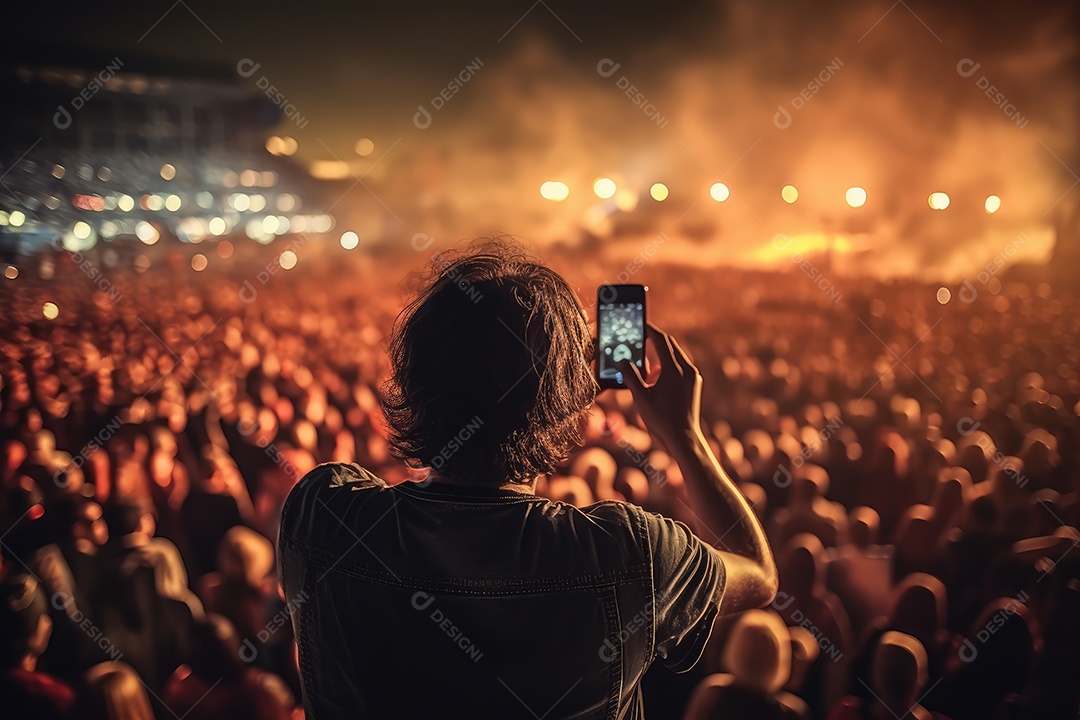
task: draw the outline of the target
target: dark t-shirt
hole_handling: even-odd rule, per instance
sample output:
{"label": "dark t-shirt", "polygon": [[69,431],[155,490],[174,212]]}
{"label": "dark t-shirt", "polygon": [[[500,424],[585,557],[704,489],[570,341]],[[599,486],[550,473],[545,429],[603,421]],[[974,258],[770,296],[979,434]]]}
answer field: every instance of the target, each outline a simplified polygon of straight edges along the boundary
{"label": "dark t-shirt", "polygon": [[655,658],[679,673],[690,668],[699,660],[723,596],[726,570],[718,553],[699,539],[684,524],[621,502],[602,502],[583,508],[516,492],[476,487],[404,484],[391,487],[358,465],[325,464],[310,472],[292,491],[283,511],[279,544],[282,579],[299,646],[304,702],[310,720],[362,717],[641,718],[640,678]]}

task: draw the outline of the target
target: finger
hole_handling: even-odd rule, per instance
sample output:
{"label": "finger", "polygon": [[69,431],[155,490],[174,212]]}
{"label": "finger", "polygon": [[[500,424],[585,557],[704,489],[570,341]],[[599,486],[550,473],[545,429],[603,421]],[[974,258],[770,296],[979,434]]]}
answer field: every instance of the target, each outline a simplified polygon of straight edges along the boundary
{"label": "finger", "polygon": [[689,355],[681,346],[676,339],[671,338],[674,353],[681,366],[690,369],[697,373],[698,371]]}
{"label": "finger", "polygon": [[[679,371],[682,369],[675,350],[672,337],[650,322],[647,327],[647,337],[652,338],[657,345],[661,363],[661,368],[669,365]],[[661,349],[667,351],[662,353]]]}
{"label": "finger", "polygon": [[622,360],[615,364],[617,368],[622,374],[624,383],[634,396],[636,398],[640,392],[649,388],[641,374],[639,369],[636,364],[628,360]]}

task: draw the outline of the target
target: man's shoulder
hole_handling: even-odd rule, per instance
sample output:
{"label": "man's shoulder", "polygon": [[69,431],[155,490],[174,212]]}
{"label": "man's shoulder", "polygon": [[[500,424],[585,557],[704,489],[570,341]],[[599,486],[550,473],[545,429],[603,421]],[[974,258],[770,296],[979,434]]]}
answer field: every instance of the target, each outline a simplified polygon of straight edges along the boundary
{"label": "man's shoulder", "polygon": [[369,488],[384,488],[389,487],[385,481],[366,468],[356,463],[339,463],[329,462],[318,465],[302,477],[296,484],[290,492],[290,496],[307,494],[326,488],[341,488],[357,491]]}
{"label": "man's shoulder", "polygon": [[281,523],[282,530],[286,530],[302,516],[314,510],[318,504],[331,502],[332,492],[357,492],[367,490],[385,489],[389,487],[385,481],[369,470],[355,463],[324,463],[315,467],[301,478],[290,491],[282,508]]}

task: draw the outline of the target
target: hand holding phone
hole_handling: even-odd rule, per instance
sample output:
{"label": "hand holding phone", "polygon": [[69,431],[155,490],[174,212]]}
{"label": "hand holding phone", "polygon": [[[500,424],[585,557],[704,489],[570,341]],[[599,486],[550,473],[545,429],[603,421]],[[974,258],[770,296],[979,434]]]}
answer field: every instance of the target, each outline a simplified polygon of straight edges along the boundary
{"label": "hand holding phone", "polygon": [[601,389],[627,387],[624,375],[618,364],[625,360],[634,363],[643,373],[645,352],[646,304],[647,287],[640,285],[601,285],[597,292],[597,347],[596,366],[597,380]]}

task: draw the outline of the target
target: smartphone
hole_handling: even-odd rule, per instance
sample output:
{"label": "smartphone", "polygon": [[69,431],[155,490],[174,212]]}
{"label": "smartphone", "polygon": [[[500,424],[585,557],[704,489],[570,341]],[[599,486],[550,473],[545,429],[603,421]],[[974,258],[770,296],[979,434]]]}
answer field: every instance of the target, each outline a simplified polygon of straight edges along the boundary
{"label": "smartphone", "polygon": [[616,365],[622,359],[630,360],[644,373],[647,286],[626,284],[606,285],[599,286],[597,293],[597,334],[596,367],[597,380],[601,389],[626,387],[625,378]]}

